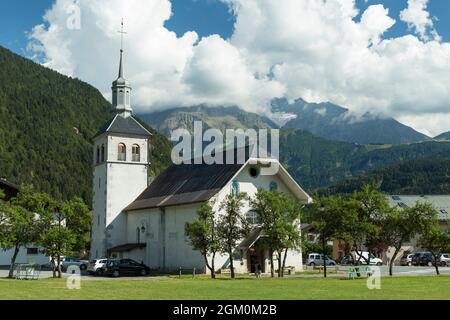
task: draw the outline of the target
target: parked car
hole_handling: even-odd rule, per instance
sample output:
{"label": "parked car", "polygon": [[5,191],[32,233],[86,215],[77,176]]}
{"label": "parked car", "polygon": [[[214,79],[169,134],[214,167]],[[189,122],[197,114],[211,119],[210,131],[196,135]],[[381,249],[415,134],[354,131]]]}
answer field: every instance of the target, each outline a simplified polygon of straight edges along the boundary
{"label": "parked car", "polygon": [[[309,254],[307,259],[306,264],[313,267],[318,266],[323,266],[324,262],[324,256],[321,254],[315,253],[311,253],[313,254]],[[329,266],[335,266],[336,264],[336,262],[328,257],[326,255],[325,257],[326,265]]]}
{"label": "parked car", "polygon": [[108,260],[109,259],[93,259],[95,260],[91,260],[88,266],[87,270],[89,274],[94,274],[100,276],[104,274]]}
{"label": "parked car", "polygon": [[445,266],[450,266],[450,253],[444,253],[439,256],[439,260],[441,264],[441,266],[447,267]]}
{"label": "parked car", "polygon": [[145,276],[149,274],[150,268],[142,263],[139,263],[131,259],[112,259],[108,260],[105,271],[105,275],[116,277],[125,276]]}
{"label": "parked car", "polygon": [[70,257],[64,257],[61,262],[61,270],[63,271],[67,271],[68,267],[73,266],[77,266],[83,271],[87,269],[89,262],[90,261],[85,260],[81,260],[76,258]]}
{"label": "parked car", "polygon": [[412,259],[414,255],[414,253],[407,253],[402,256],[400,260],[400,265],[403,266],[412,266]]}
{"label": "parked car", "polygon": [[[367,264],[368,256],[369,258],[369,253],[367,252],[363,252],[359,254],[355,253],[357,252],[352,252],[352,254],[343,257],[340,262],[341,265],[363,265]],[[375,265],[380,266],[384,263],[381,259],[376,257],[372,254],[370,254],[370,265]]]}
{"label": "parked car", "polygon": [[412,258],[412,265],[415,266],[433,266],[434,262],[433,255],[429,252],[418,252],[417,254],[416,252]]}
{"label": "parked car", "polygon": [[364,251],[362,252],[358,252],[354,251],[353,253],[352,251],[352,257],[353,255],[356,264],[358,264],[358,262],[362,265],[366,265],[368,260],[370,255],[370,265],[374,265],[379,266],[383,265],[383,263],[382,259],[376,257],[372,254],[368,252]]}

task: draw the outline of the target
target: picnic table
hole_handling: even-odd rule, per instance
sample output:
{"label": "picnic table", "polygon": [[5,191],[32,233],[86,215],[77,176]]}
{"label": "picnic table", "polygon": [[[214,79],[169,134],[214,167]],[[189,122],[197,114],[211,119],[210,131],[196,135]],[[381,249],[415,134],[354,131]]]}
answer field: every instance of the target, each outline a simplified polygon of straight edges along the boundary
{"label": "picnic table", "polygon": [[22,280],[38,280],[40,275],[41,267],[40,265],[22,264],[18,264],[15,266],[14,277],[15,279]]}
{"label": "picnic table", "polygon": [[349,266],[348,269],[348,275],[350,279],[353,279],[358,276],[359,278],[362,274],[363,275],[366,277],[370,277],[373,273],[373,272],[370,266],[366,266],[361,265],[357,266]]}

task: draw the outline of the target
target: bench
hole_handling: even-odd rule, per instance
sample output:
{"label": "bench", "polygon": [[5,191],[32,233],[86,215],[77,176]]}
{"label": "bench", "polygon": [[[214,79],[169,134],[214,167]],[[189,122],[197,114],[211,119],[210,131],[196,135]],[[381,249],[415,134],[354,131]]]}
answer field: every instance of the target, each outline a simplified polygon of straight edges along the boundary
{"label": "bench", "polygon": [[372,274],[372,270],[370,266],[349,266],[348,269],[348,275],[350,279],[353,279],[358,276],[359,278],[362,274],[363,275],[366,277],[370,277]]}

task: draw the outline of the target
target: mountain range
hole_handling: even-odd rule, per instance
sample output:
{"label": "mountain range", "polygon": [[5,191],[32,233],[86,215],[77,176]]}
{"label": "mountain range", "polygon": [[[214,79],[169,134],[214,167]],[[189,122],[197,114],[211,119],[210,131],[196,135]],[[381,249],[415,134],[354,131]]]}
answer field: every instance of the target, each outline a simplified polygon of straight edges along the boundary
{"label": "mountain range", "polygon": [[[64,76],[0,47],[0,159],[0,176],[18,184],[32,184],[37,190],[50,193],[59,198],[66,199],[75,196],[82,196],[88,204],[91,200],[92,168],[92,139],[97,131],[114,113],[112,106],[97,89],[82,81]],[[348,179],[362,177],[371,172],[408,162],[438,159],[450,159],[450,141],[433,141],[392,119],[366,119],[366,131],[380,121],[387,124],[386,132],[398,132],[401,137],[395,137],[396,141],[374,138],[368,133],[364,138],[357,133],[360,125],[348,124],[350,133],[330,136],[338,120],[347,121],[343,115],[345,109],[331,104],[311,105],[299,99],[293,106],[282,100],[274,102],[274,116],[270,118],[259,114],[249,113],[236,108],[198,106],[187,108],[181,108],[139,115],[140,120],[153,134],[151,145],[151,175],[156,176],[169,165],[172,145],[167,137],[172,129],[182,127],[192,130],[193,120],[202,120],[206,128],[281,128],[280,141],[281,160],[296,180],[308,190],[332,186]],[[422,174],[425,167],[417,165],[408,175],[426,177]],[[361,144],[362,141],[382,142],[386,144]]]}
{"label": "mountain range", "polygon": [[403,124],[392,118],[383,118],[366,113],[359,117],[354,115],[347,109],[331,103],[309,103],[301,99],[296,100],[294,103],[290,104],[284,99],[278,99],[273,102],[273,111],[287,115],[289,120],[282,126],[285,128],[293,128],[306,130],[321,137],[333,140],[364,144],[402,144],[419,142],[429,140],[429,137]]}

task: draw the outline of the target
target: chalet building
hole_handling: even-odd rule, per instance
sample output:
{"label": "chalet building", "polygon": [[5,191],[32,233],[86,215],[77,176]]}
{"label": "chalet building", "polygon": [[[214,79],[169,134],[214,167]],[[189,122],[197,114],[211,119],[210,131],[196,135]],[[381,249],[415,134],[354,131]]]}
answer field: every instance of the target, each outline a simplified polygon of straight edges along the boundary
{"label": "chalet building", "polygon": [[[278,189],[307,204],[313,200],[295,181],[281,165],[277,174],[270,176],[260,174],[262,168],[273,163],[279,164],[276,160],[267,158],[261,159],[251,159],[247,151],[245,160],[243,164],[223,165],[191,164],[173,165],[160,175],[149,186],[148,181],[149,158],[148,153],[151,135],[133,116],[131,104],[131,86],[124,77],[123,60],[123,52],[121,49],[118,79],[112,84],[113,104],[118,113],[100,129],[94,139],[93,200],[93,217],[91,251],[91,259],[108,257],[131,258],[137,261],[142,261],[153,269],[170,270],[181,268],[195,268],[200,271],[207,272],[205,262],[200,253],[192,249],[185,234],[185,225],[197,218],[197,211],[204,202],[211,202],[220,215],[219,204],[227,195],[244,192],[253,197],[259,188],[270,190]],[[235,251],[235,264],[236,272],[252,272],[258,263],[265,272],[270,270],[268,253],[258,246],[261,233],[255,220],[255,214],[247,204],[243,210],[249,221],[255,222],[254,229],[247,239],[242,239]],[[286,266],[294,267],[298,270],[302,269],[302,258],[301,251],[289,250]],[[229,257],[220,255],[215,257],[218,271],[229,268]]]}

